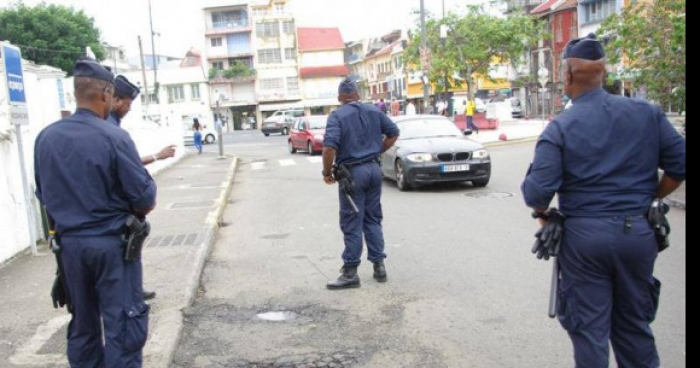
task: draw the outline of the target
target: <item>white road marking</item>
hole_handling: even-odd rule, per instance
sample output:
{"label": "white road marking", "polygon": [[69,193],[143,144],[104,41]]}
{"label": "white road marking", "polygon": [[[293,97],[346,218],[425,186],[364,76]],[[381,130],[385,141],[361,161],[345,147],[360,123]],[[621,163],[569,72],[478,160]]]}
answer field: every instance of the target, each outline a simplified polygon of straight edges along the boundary
{"label": "white road marking", "polygon": [[322,161],[322,157],[320,156],[316,156],[312,157],[309,157],[307,158],[310,163],[321,163]]}
{"label": "white road marking", "polygon": [[283,167],[296,165],[296,163],[294,160],[290,159],[286,159],[282,160],[279,160],[279,161],[280,166],[284,166]]}
{"label": "white road marking", "polygon": [[18,349],[16,353],[9,359],[12,364],[19,365],[34,365],[39,363],[44,364],[56,364],[65,363],[68,359],[63,355],[38,355],[37,353],[50,338],[70,321],[72,315],[65,315],[54,318],[45,324],[39,326],[33,337]]}
{"label": "white road marking", "polygon": [[251,166],[252,170],[261,170],[265,168],[265,162],[253,162],[255,163],[251,163]]}

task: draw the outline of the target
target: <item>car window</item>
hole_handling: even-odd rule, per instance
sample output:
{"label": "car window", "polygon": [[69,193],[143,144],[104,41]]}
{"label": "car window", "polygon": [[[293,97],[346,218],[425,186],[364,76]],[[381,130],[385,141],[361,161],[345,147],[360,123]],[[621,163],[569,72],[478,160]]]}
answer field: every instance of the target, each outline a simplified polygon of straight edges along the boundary
{"label": "car window", "polygon": [[327,125],[327,117],[323,116],[321,117],[313,117],[309,118],[310,128],[311,130],[320,129],[325,129]]}
{"label": "car window", "polygon": [[302,110],[295,110],[292,112],[294,117],[303,117],[304,115],[304,111]]}
{"label": "car window", "polygon": [[301,120],[299,129],[302,130],[306,130],[306,122],[302,121]]}
{"label": "car window", "polygon": [[450,121],[446,119],[418,119],[401,122],[398,125],[401,133],[400,140],[425,138],[446,137],[463,137],[463,133]]}

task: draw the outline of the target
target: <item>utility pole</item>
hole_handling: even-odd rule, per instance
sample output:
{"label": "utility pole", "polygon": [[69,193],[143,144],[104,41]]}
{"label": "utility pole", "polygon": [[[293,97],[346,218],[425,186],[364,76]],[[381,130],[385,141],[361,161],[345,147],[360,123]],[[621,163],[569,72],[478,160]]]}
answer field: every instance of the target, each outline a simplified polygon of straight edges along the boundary
{"label": "utility pole", "polygon": [[158,85],[157,72],[158,68],[157,65],[158,63],[156,54],[154,38],[155,34],[153,26],[152,9],[151,4],[151,0],[148,0],[149,13],[150,27],[151,36],[152,50],[152,54],[153,52],[152,58],[154,74],[154,88],[156,95],[156,101],[158,101]]}
{"label": "utility pole", "polygon": [[139,45],[141,65],[143,81],[144,83],[145,97],[146,115],[148,115],[148,111],[150,96],[145,68],[145,62],[142,43],[141,36],[138,36],[138,45]]}
{"label": "utility pole", "polygon": [[425,4],[424,0],[420,0],[421,26],[421,35],[422,43],[421,50],[422,48],[421,54],[423,74],[424,92],[424,101],[423,106],[424,108],[423,113],[427,113],[430,102],[430,88],[428,76],[428,62],[429,54],[427,42],[426,14],[425,9]]}

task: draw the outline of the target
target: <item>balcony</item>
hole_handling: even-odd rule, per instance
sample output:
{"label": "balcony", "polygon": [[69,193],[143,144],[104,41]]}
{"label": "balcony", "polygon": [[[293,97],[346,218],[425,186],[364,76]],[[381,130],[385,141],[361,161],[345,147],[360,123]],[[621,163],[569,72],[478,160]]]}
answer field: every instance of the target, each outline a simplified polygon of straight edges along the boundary
{"label": "balcony", "polygon": [[239,22],[229,22],[213,23],[211,27],[208,27],[204,34],[207,36],[225,35],[229,34],[236,33],[252,32],[252,28],[251,23],[246,20]]}

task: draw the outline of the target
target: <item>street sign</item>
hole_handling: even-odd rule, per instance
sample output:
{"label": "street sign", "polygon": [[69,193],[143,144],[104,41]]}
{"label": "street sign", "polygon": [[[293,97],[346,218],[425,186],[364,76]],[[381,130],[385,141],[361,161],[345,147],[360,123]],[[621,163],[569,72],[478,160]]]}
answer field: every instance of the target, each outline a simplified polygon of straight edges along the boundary
{"label": "street sign", "polygon": [[29,120],[28,107],[25,105],[10,105],[10,123],[14,125],[29,125]]}
{"label": "street sign", "polygon": [[5,72],[10,104],[13,105],[26,105],[26,98],[21,53],[20,49],[5,42],[3,42],[1,48],[2,56],[5,66]]}

